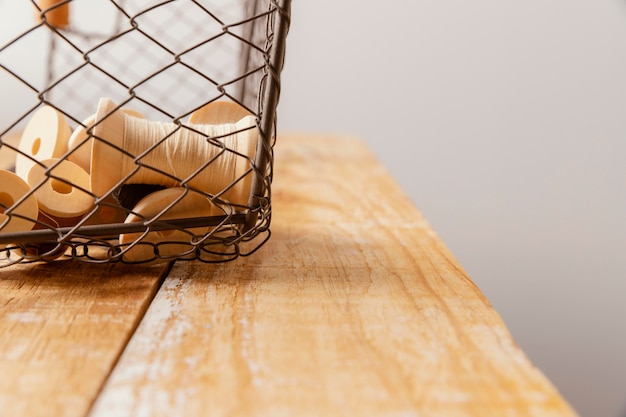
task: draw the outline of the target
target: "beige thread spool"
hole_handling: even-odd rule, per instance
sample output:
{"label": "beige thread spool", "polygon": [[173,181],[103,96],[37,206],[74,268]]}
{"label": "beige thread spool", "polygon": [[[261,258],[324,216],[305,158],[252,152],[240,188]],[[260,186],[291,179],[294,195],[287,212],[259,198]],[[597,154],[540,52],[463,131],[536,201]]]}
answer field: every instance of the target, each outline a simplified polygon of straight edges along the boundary
{"label": "beige thread spool", "polygon": [[[93,114],[85,120],[73,131],[68,141],[68,147],[71,151],[67,158],[69,160],[81,166],[86,172],[90,173],[91,169],[91,158],[93,138],[89,138],[87,130],[95,124],[96,120],[96,114]],[[144,118],[142,114],[134,110],[126,108],[119,109],[129,116],[135,117]]]}
{"label": "beige thread spool", "polygon": [[[32,194],[28,197],[12,210],[10,218],[8,214],[5,214],[6,210],[11,207],[32,190],[25,181],[14,173],[4,170],[0,170],[0,183],[2,186],[0,189],[0,233],[5,233],[31,230],[34,226],[39,213],[38,204],[36,199]],[[17,215],[26,217],[27,218],[18,217]]]}
{"label": "beige thread spool", "polygon": [[247,116],[253,115],[245,108],[237,103],[224,101],[216,101],[207,104],[194,112],[188,117],[188,122],[194,124],[212,124],[235,123]]}
{"label": "beige thread spool", "polygon": [[[222,211],[205,196],[189,190],[185,195],[186,189],[182,187],[173,187],[154,192],[140,200],[134,208],[132,213],[126,218],[125,223],[139,222],[152,219],[173,203],[170,209],[161,216],[158,220],[176,219],[223,215]],[[140,240],[144,243],[175,242],[190,242],[192,235],[203,236],[210,231],[210,227],[188,228],[186,232],[178,229],[149,232]],[[180,257],[182,259],[195,257],[194,252],[188,255],[180,256],[194,249],[192,243],[163,243],[158,246],[159,254],[166,258]],[[155,257],[153,246],[140,243],[130,248],[123,256],[124,260],[130,262],[145,262]],[[142,233],[120,234],[119,241],[123,247],[131,244],[142,237]],[[161,262],[168,259],[160,259]]]}
{"label": "beige thread spool", "polygon": [[[69,20],[70,16],[69,9],[69,2],[52,9],[50,9],[58,4],[63,3],[63,0],[39,0],[37,3],[44,12],[49,9],[45,14],[46,21],[52,26],[59,29],[63,29],[69,26]],[[41,16],[38,10],[36,17],[38,21],[41,21]]]}
{"label": "beige thread spool", "polygon": [[[245,117],[236,123],[216,125],[193,125],[193,129],[211,137],[220,137],[219,141],[227,147],[246,157],[239,156],[208,143],[206,137],[188,129],[179,127],[172,123],[163,123],[145,120],[126,116],[122,111],[115,111],[116,106],[110,99],[101,99],[98,106],[94,135],[97,139],[93,142],[91,165],[91,189],[97,195],[103,196],[137,168],[132,158],[118,150],[116,146],[136,156],[158,143],[160,144],[141,159],[143,164],[160,170],[178,179],[185,180],[193,175],[209,161],[215,158],[211,164],[187,182],[190,186],[213,195],[220,193],[235,180],[241,178],[232,188],[220,195],[221,199],[237,204],[244,205],[248,202],[253,175],[248,158],[254,160],[258,136],[255,117],[251,116]],[[178,186],[179,182],[167,176],[147,168],[141,168],[124,182],[128,184],[139,183],[162,185],[167,187]],[[167,140],[159,143],[167,135]]]}
{"label": "beige thread spool", "polygon": [[41,211],[53,219],[61,226],[71,226],[76,224],[87,212],[93,208],[94,202],[93,196],[84,190],[89,190],[90,184],[90,177],[79,165],[66,160],[49,159],[41,161],[44,166],[51,166],[58,162],[56,166],[49,171],[50,178],[46,173],[46,169],[42,166],[38,165],[33,166],[27,175],[27,182],[33,189]]}
{"label": "beige thread spool", "polygon": [[41,161],[47,159],[61,157],[67,150],[68,140],[71,134],[71,130],[66,121],[65,117],[55,109],[49,106],[43,106],[34,113],[27,124],[22,134],[19,145],[19,150],[34,159],[31,159],[21,154],[16,155],[16,163],[15,170],[17,175],[26,180],[28,173],[32,166],[37,164],[34,160]]}

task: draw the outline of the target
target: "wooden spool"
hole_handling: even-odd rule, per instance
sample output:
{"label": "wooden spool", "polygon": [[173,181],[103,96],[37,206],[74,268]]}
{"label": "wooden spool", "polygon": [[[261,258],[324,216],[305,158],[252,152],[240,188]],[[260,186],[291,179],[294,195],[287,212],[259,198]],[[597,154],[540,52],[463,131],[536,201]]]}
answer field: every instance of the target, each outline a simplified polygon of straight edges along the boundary
{"label": "wooden spool", "polygon": [[[100,100],[97,110],[91,161],[91,189],[98,196],[106,195],[123,182],[127,184],[153,184],[168,187],[178,186],[183,181],[190,186],[236,205],[246,205],[249,199],[252,180],[254,176],[250,166],[255,157],[259,133],[254,116],[247,116],[237,122],[215,125],[197,124],[181,127],[173,123],[164,123],[129,117],[107,98]],[[135,163],[133,158],[142,155],[140,169]],[[224,148],[210,142],[207,137],[216,139]]]}
{"label": "wooden spool", "polygon": [[56,28],[63,29],[69,26],[70,16],[69,5],[69,1],[59,0],[38,0],[38,4],[42,11],[42,12],[37,11],[37,15],[36,17],[38,21],[42,21],[42,14],[44,15],[47,23]]}
{"label": "wooden spool", "polygon": [[39,212],[37,200],[32,194],[13,209],[10,216],[4,213],[23,197],[32,190],[24,180],[12,172],[5,170],[0,170],[0,183],[2,186],[0,189],[0,233],[5,233],[31,230],[34,226]]}
{"label": "wooden spool", "polygon": [[[61,226],[73,226],[89,211],[93,208],[95,198],[88,192],[90,185],[90,177],[79,165],[67,160],[48,159],[41,162],[44,166],[38,164],[33,166],[29,172],[27,178],[28,185],[35,190],[34,194],[38,202],[41,211],[53,219]],[[51,170],[43,167],[55,166]]]}
{"label": "wooden spool", "polygon": [[[72,152],[68,155],[67,159],[81,166],[86,172],[90,173],[91,169],[91,159],[93,138],[89,137],[88,129],[93,127],[96,121],[96,114],[94,114],[83,121],[83,123],[74,129],[68,141],[68,149]],[[126,108],[119,109],[129,116],[144,118],[142,114],[134,110]]]}
{"label": "wooden spool", "polygon": [[207,104],[191,114],[188,121],[193,124],[212,124],[235,123],[248,116],[252,116],[252,114],[245,108],[237,103],[224,101],[216,101]]}
{"label": "wooden spool", "polygon": [[35,161],[41,161],[47,159],[60,157],[67,151],[68,141],[71,134],[71,130],[63,114],[52,107],[48,106],[43,106],[36,111],[29,120],[22,134],[18,149],[26,155],[19,154],[16,156],[15,169],[17,175],[26,180],[28,173],[33,165],[37,165]]}
{"label": "wooden spool", "polygon": [[[216,206],[205,196],[195,192],[189,191],[182,187],[173,187],[154,192],[140,200],[134,208],[132,213],[126,218],[125,223],[139,222],[153,219],[158,216],[159,220],[177,219],[223,215],[223,211]],[[128,262],[143,262],[151,260],[156,256],[152,244],[158,244],[158,254],[166,259],[158,259],[154,262],[162,262],[175,257],[182,259],[195,257],[194,247],[190,240],[195,236],[201,237],[210,231],[210,227],[199,227],[185,230],[167,230],[150,232],[146,234],[138,233],[120,234],[119,241],[123,248],[129,246],[135,242],[140,242],[130,248],[123,254],[123,259]],[[158,215],[167,209],[163,215]]]}
{"label": "wooden spool", "polygon": [[97,210],[93,213],[88,215],[90,216],[84,219],[84,225],[97,225],[117,223],[122,223],[127,216],[127,212],[119,206],[119,202],[112,196],[107,196],[99,205]]}
{"label": "wooden spool", "polygon": [[14,149],[19,147],[19,143],[21,138],[21,132],[10,132],[0,137],[2,144],[0,147],[0,169],[15,171],[16,152]]}

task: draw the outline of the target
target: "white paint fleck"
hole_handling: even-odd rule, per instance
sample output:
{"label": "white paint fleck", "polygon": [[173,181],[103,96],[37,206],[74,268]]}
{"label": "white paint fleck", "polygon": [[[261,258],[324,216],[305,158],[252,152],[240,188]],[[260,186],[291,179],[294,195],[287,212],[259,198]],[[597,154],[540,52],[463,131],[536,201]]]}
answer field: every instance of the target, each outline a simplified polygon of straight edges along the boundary
{"label": "white paint fleck", "polygon": [[7,321],[11,321],[23,323],[36,323],[44,321],[44,318],[40,315],[32,311],[28,311],[24,312],[16,313],[11,313],[6,316]]}

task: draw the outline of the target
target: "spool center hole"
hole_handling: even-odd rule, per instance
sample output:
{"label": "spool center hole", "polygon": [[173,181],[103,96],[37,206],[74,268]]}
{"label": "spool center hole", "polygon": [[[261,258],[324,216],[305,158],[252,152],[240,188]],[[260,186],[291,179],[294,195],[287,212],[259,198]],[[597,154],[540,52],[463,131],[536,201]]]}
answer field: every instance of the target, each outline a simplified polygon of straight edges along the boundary
{"label": "spool center hole", "polygon": [[56,179],[52,179],[51,181],[51,185],[52,189],[58,193],[63,194],[68,194],[72,192],[73,187],[69,184],[63,181],[58,180]]}
{"label": "spool center hole", "polygon": [[14,204],[14,200],[11,195],[5,192],[0,192],[0,214],[4,214],[6,208],[10,207]]}
{"label": "spool center hole", "polygon": [[32,155],[37,155],[40,149],[41,145],[41,138],[38,137],[33,141],[31,151]]}

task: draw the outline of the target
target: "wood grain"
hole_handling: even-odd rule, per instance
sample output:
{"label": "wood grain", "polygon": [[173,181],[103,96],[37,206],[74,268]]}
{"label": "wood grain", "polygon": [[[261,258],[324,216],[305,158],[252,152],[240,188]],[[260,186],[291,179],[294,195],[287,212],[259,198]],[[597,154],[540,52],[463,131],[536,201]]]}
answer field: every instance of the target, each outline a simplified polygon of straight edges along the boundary
{"label": "wood grain", "polygon": [[373,156],[359,141],[321,136],[279,137],[276,154],[273,206],[273,237],[256,255],[227,264],[177,263],[158,293],[94,406],[92,416],[371,416],[569,416],[576,415],[551,384],[516,345],[502,320],[418,211]]}
{"label": "wood grain", "polygon": [[157,289],[164,268],[141,268],[118,265],[91,265],[59,261],[52,264],[15,265],[0,270],[0,416],[85,416]]}

